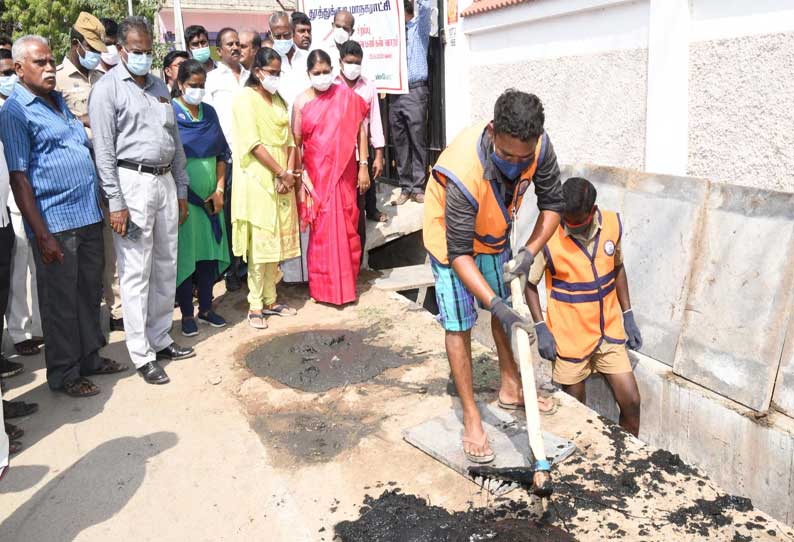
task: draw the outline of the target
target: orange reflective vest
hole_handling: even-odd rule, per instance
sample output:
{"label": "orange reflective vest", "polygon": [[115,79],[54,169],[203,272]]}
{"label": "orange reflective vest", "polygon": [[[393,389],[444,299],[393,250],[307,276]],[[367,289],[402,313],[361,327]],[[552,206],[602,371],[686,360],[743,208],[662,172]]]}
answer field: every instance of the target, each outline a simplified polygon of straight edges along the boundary
{"label": "orange reflective vest", "polygon": [[615,344],[623,344],[625,340],[622,315],[616,292],[616,272],[614,260],[615,249],[622,235],[622,226],[619,215],[613,212],[596,210],[601,227],[594,240],[591,254],[578,240],[566,235],[561,224],[544,248],[547,264],[545,273],[547,296],[547,324],[555,339],[558,355],[564,360],[578,362],[589,358],[604,341]]}
{"label": "orange reflective vest", "polygon": [[505,206],[497,182],[484,179],[484,168],[487,158],[481,151],[481,138],[485,128],[483,124],[466,129],[444,150],[433,169],[425,194],[423,232],[424,246],[434,260],[441,265],[449,265],[446,238],[445,209],[446,183],[451,182],[460,188],[477,211],[475,226],[474,254],[499,254],[509,247],[508,237],[513,220],[527,190],[545,150],[547,139],[545,132],[539,137],[535,150],[535,160],[522,174],[519,181],[515,183],[513,198],[510,206]]}

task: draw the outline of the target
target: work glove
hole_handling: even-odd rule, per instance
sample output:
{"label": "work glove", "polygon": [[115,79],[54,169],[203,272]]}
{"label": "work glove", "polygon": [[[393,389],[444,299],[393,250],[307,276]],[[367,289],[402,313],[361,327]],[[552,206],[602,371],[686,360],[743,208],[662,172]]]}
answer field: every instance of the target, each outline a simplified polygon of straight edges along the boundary
{"label": "work glove", "polygon": [[505,303],[501,298],[495,296],[491,301],[489,310],[498,321],[511,342],[512,351],[517,355],[516,330],[521,329],[526,331],[530,340],[530,344],[534,343],[533,326],[531,322],[509,307]]}
{"label": "work glove", "polygon": [[630,309],[623,313],[623,318],[624,328],[627,338],[627,347],[632,350],[638,351],[642,346],[642,336],[634,318],[633,311]]}
{"label": "work glove", "polygon": [[521,291],[523,292],[526,286],[527,278],[534,259],[534,255],[527,247],[523,246],[517,252],[513,259],[504,264],[503,269],[503,275],[505,284],[509,285],[513,279],[518,278],[521,283]]}
{"label": "work glove", "polygon": [[555,361],[557,357],[556,343],[552,334],[544,321],[540,321],[535,326],[535,331],[537,335],[538,343],[538,349],[541,357],[549,361]]}

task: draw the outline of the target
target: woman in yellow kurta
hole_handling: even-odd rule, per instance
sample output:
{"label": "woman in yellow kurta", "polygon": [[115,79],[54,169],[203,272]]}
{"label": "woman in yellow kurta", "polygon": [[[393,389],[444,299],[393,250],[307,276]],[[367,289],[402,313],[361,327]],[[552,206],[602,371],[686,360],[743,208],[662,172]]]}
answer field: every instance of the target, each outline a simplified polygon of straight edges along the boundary
{"label": "woman in yellow kurta", "polygon": [[301,174],[292,170],[295,159],[295,147],[289,124],[287,106],[277,92],[281,69],[280,55],[272,49],[264,47],[257,52],[246,87],[233,100],[233,170],[234,186],[231,205],[232,241],[234,255],[243,257],[248,264],[249,309],[248,320],[251,326],[260,329],[266,329],[265,315],[292,316],[296,314],[295,309],[276,302],[276,285],[281,276],[278,266],[279,262],[300,255],[298,217],[294,187]]}

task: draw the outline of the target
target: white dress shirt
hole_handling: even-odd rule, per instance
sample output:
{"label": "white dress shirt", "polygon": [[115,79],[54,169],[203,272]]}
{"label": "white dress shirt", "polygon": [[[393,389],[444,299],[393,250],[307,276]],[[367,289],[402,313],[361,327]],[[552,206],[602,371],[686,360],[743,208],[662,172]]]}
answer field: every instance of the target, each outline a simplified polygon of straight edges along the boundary
{"label": "white dress shirt", "polygon": [[249,76],[249,71],[241,65],[239,81],[235,76],[234,72],[226,64],[218,63],[216,68],[208,73],[206,78],[204,102],[210,105],[216,110],[222,130],[231,149],[232,145],[232,105],[235,94],[244,87]]}
{"label": "white dress shirt", "polygon": [[8,213],[7,208],[10,191],[10,177],[4,153],[4,149],[2,141],[0,141],[0,227],[6,227],[10,222],[10,217]]}
{"label": "white dress shirt", "polygon": [[282,63],[281,68],[281,79],[279,85],[278,92],[285,101],[290,109],[297,97],[310,87],[310,81],[307,72],[307,64],[308,52],[297,47],[294,47],[294,53],[291,63],[286,55],[281,56]]}

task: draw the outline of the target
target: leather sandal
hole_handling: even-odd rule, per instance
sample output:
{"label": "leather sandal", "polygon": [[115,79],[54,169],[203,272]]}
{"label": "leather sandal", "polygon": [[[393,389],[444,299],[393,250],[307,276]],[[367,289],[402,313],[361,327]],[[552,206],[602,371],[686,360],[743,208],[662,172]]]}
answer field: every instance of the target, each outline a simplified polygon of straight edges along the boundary
{"label": "leather sandal", "polygon": [[41,345],[31,339],[29,339],[13,345],[18,355],[25,356],[32,356],[38,354],[40,350]]}
{"label": "leather sandal", "polygon": [[62,391],[71,397],[75,397],[77,398],[94,396],[100,393],[100,389],[95,384],[85,377],[80,377],[64,384]]}

